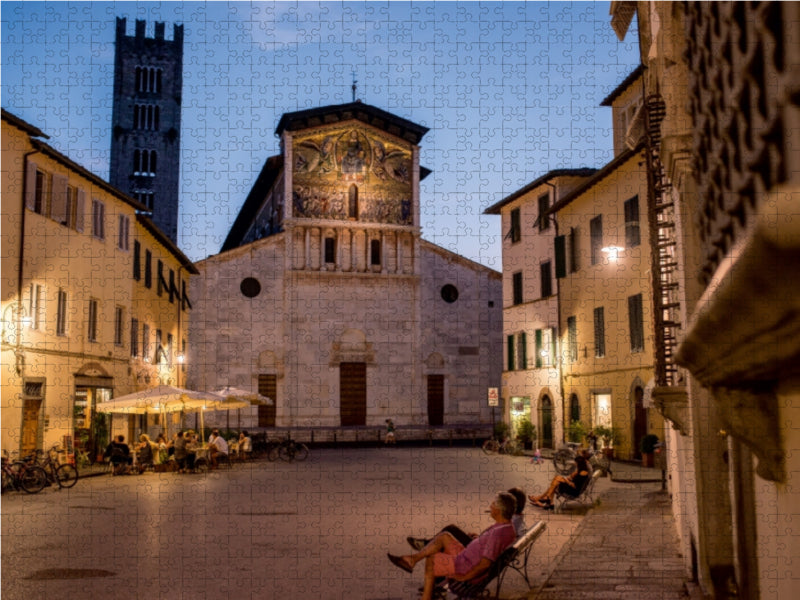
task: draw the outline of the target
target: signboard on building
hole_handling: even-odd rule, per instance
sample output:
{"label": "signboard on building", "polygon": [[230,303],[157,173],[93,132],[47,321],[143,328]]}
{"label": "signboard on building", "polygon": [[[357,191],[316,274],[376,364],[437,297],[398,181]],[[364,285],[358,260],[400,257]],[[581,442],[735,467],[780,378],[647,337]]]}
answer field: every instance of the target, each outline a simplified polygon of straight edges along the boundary
{"label": "signboard on building", "polygon": [[499,388],[494,387],[490,387],[488,390],[488,405],[492,407],[499,406]]}

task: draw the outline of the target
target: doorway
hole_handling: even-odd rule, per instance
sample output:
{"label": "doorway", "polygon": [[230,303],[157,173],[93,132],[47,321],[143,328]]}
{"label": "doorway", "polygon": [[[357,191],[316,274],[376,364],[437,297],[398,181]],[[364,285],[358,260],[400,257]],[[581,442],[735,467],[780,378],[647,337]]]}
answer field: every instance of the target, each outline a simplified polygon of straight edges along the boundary
{"label": "doorway", "polygon": [[41,446],[40,439],[42,436],[42,419],[43,413],[42,409],[44,401],[44,381],[37,381],[25,380],[23,387],[23,419],[20,451],[23,457],[32,453]]}
{"label": "doorway", "polygon": [[348,363],[342,362],[340,366],[340,421],[342,426],[355,426],[366,425],[366,401],[367,397],[366,374],[366,363]]}
{"label": "doorway", "polygon": [[553,448],[553,412],[552,401],[548,395],[544,395],[541,400],[540,407],[540,413],[541,417],[540,422],[541,432],[540,441],[540,447],[545,448]]}
{"label": "doorway", "polygon": [[444,419],[444,375],[427,375],[427,396],[428,424],[431,426],[442,426]]}
{"label": "doorway", "polygon": [[95,408],[98,403],[111,400],[113,388],[77,385],[75,389],[73,408],[73,440],[75,450],[85,450],[90,457],[95,457],[101,454],[110,442],[110,415],[96,412]]}
{"label": "doorway", "polygon": [[644,392],[642,387],[637,386],[634,391],[634,436],[632,443],[634,454],[634,459],[638,460],[642,458],[641,454],[640,441],[647,433],[648,415],[648,409],[643,405]]}

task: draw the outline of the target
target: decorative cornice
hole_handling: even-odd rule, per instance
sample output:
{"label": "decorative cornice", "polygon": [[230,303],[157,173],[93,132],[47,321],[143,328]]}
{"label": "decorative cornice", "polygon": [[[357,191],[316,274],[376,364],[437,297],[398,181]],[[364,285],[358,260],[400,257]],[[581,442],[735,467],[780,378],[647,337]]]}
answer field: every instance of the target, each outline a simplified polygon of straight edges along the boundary
{"label": "decorative cornice", "polygon": [[780,432],[779,413],[776,394],[770,386],[743,389],[712,388],[713,397],[717,405],[719,417],[725,428],[725,432],[746,445],[758,458],[757,474],[765,480],[782,483],[786,482],[785,459]]}
{"label": "decorative cornice", "polygon": [[674,429],[680,432],[681,435],[686,436],[690,434],[690,416],[687,390],[683,387],[657,387],[653,389],[652,396],[653,402],[660,414],[670,421]]}

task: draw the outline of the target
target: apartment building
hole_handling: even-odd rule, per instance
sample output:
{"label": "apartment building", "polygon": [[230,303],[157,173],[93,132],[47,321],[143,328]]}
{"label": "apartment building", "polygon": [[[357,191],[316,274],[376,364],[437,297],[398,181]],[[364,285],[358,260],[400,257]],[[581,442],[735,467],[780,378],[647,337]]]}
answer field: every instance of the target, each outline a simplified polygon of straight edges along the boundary
{"label": "apartment building", "polygon": [[100,452],[113,432],[129,436],[152,425],[152,417],[96,414],[95,405],[113,397],[166,383],[182,384],[190,304],[186,291],[189,275],[198,273],[192,263],[143,213],[147,208],[46,144],[47,134],[3,109],[2,120],[2,448],[24,452],[57,444]]}

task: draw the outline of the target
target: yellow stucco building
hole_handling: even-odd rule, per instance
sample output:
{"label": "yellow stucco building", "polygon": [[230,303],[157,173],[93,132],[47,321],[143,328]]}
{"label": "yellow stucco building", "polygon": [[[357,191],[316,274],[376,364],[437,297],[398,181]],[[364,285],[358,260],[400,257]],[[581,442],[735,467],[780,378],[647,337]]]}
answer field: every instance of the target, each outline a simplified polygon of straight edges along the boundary
{"label": "yellow stucco building", "polygon": [[37,448],[74,445],[93,453],[102,451],[111,434],[122,433],[129,439],[140,431],[153,431],[152,417],[100,415],[95,412],[96,403],[163,383],[180,385],[184,376],[189,304],[186,292],[189,275],[197,272],[192,263],[144,214],[146,208],[46,144],[44,132],[4,110],[2,114],[2,449],[24,452]]}
{"label": "yellow stucco building", "polygon": [[649,406],[648,383],[653,377],[652,292],[650,277],[649,233],[646,219],[647,177],[642,145],[636,139],[636,114],[641,103],[640,72],[638,68],[602,103],[613,108],[615,158],[552,206],[550,213],[556,216],[560,233],[555,240],[555,271],[558,282],[560,310],[560,345],[563,355],[563,390],[567,424],[580,421],[587,430],[601,426],[613,428],[618,436],[613,445],[615,457],[625,459],[640,458],[640,440],[649,433],[663,438],[663,418]]}

